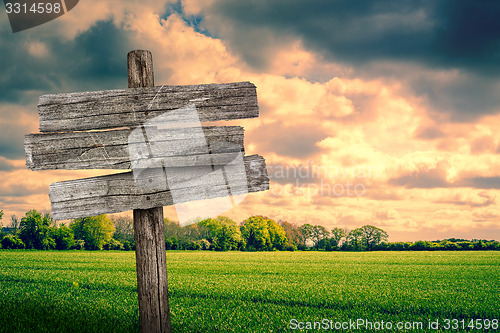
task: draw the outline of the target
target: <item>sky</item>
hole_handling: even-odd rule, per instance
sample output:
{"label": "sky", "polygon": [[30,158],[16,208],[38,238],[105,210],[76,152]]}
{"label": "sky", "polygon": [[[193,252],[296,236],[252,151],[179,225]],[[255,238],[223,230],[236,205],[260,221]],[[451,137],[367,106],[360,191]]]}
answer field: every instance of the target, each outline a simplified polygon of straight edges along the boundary
{"label": "sky", "polygon": [[[252,215],[265,215],[277,221],[353,229],[368,224],[384,229],[393,241],[437,240],[451,237],[473,239],[500,239],[500,123],[500,3],[495,1],[435,0],[397,1],[299,0],[247,1],[213,0],[204,1],[126,0],[90,1],[81,0],[77,6],[58,19],[25,31],[12,33],[5,10],[0,11],[0,207],[4,211],[3,225],[7,225],[11,215],[23,216],[28,209],[50,211],[49,183],[111,173],[106,170],[84,171],[29,171],[25,165],[24,135],[38,132],[37,98],[43,94],[127,88],[126,54],[133,49],[145,49],[153,52],[156,86],[249,81],[256,85],[260,110],[259,118],[229,121],[222,124],[245,126],[245,154],[259,154],[265,157],[271,182],[269,191],[249,194],[241,203],[224,214],[239,222]],[[176,219],[175,208],[166,207],[165,216]]]}

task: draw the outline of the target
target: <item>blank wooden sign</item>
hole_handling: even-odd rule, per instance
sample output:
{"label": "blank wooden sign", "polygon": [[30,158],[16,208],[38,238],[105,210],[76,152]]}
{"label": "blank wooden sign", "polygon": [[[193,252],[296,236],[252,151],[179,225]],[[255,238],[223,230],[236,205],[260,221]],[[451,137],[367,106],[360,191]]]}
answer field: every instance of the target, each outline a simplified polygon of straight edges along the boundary
{"label": "blank wooden sign", "polygon": [[[60,133],[32,134],[25,136],[25,146],[27,165],[31,170],[43,170],[66,169],[76,170],[81,169],[132,169],[132,164],[138,160],[141,156],[137,154],[136,159],[130,159],[130,149],[139,146],[144,142],[144,137],[132,136],[133,129],[123,129],[121,130],[76,132]],[[192,128],[181,128],[163,129],[151,128],[147,129],[148,138],[152,151],[152,156],[146,156],[150,159],[165,160],[165,167],[174,167],[208,165],[224,165],[229,163],[234,152],[244,152],[243,135],[243,128],[238,126],[219,127],[202,127],[203,135],[206,140],[206,145],[193,148],[189,143],[195,139]],[[210,157],[206,153],[206,148],[210,146]]]}
{"label": "blank wooden sign", "polygon": [[[139,126],[145,123],[150,119],[182,108],[191,103],[195,105],[201,121],[212,121],[238,119],[258,117],[258,109],[256,88],[251,82],[241,82],[239,83],[195,85],[181,86],[159,86],[148,88],[140,88],[63,94],[45,95],[40,97],[38,105],[41,132],[77,131]],[[183,114],[179,114],[178,122],[189,122],[190,118],[181,118]]]}
{"label": "blank wooden sign", "polygon": [[[200,126],[200,122],[258,117],[256,87],[250,82],[180,86],[162,86],[103,91],[46,95],[40,97],[38,107],[41,133],[25,135],[26,164],[31,170],[126,169],[134,172],[129,172],[51,184],[49,191],[53,217],[57,220],[120,212],[135,209],[145,209],[185,202],[268,190],[269,182],[264,159],[257,155],[244,157],[244,129],[239,126]],[[224,174],[224,180],[217,182],[206,175],[218,172]],[[147,180],[156,187],[141,186]]]}

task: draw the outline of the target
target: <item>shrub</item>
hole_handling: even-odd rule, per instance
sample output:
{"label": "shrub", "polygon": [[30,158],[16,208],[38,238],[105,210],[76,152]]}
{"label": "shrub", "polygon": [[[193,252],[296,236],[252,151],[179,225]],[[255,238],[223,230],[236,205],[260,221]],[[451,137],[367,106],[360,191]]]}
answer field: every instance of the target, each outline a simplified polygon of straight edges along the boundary
{"label": "shrub", "polygon": [[165,241],[165,246],[166,250],[176,250],[179,248],[178,239],[176,238],[167,238]]}
{"label": "shrub", "polygon": [[7,234],[2,240],[2,247],[5,249],[24,249],[25,245],[23,241],[18,237],[11,234]]}
{"label": "shrub", "polygon": [[202,250],[209,250],[211,245],[209,241],[207,239],[203,239],[199,241],[201,251]]}
{"label": "shrub", "polygon": [[123,250],[128,251],[132,250],[134,249],[133,244],[129,241],[124,241],[123,244]]}
{"label": "shrub", "polygon": [[77,240],[76,240],[74,244],[73,249],[80,250],[84,250],[85,248],[85,241],[81,239]]}
{"label": "shrub", "polygon": [[103,245],[103,249],[106,250],[123,250],[124,247],[122,243],[119,241],[112,238],[108,242]]}
{"label": "shrub", "polygon": [[188,250],[198,250],[202,247],[201,246],[198,242],[193,241],[189,241],[183,244],[183,249]]}
{"label": "shrub", "polygon": [[58,250],[67,250],[73,247],[75,243],[73,232],[71,229],[64,225],[61,225],[58,229],[54,229],[53,233],[53,237],[55,241],[55,248]]}

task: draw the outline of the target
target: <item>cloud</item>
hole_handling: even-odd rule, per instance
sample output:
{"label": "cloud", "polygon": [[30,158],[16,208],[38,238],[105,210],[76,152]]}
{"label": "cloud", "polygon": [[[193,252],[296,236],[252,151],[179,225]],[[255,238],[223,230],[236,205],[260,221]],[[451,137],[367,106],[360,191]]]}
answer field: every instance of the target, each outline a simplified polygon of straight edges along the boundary
{"label": "cloud", "polygon": [[486,135],[483,136],[473,140],[470,145],[471,153],[473,154],[490,153],[494,153],[497,149],[497,143],[496,145],[495,140],[492,136]]}
{"label": "cloud", "polygon": [[[214,0],[202,5],[193,6],[192,1],[184,1],[190,13],[202,16],[199,26],[223,39],[230,50],[241,57],[246,63],[260,71],[270,71],[275,64],[273,60],[285,49],[300,43],[307,50],[314,52],[318,58],[323,58],[342,67],[349,67],[351,71],[343,72],[352,77],[382,77],[398,80],[407,84],[414,93],[426,99],[435,111],[449,114],[454,121],[464,121],[499,112],[500,98],[498,94],[500,67],[500,23],[495,16],[500,10],[500,2],[473,2],[466,0],[406,1],[386,0],[374,2],[369,0],[351,1],[347,0],[331,1],[314,0],[305,2],[297,0],[249,1]],[[311,80],[319,79],[322,75],[316,74]]]}
{"label": "cloud", "polygon": [[500,111],[500,97],[498,93],[500,86],[499,75],[494,76],[490,74],[472,72],[468,72],[464,70],[441,70],[427,71],[424,69],[418,74],[410,73],[406,75],[409,83],[415,94],[423,96],[427,99],[430,108],[438,112],[444,113],[449,115],[451,120],[457,122],[468,122],[489,114],[498,114]]}
{"label": "cloud", "polygon": [[307,125],[293,124],[288,125],[280,122],[261,126],[249,133],[248,138],[251,142],[258,145],[262,152],[272,152],[282,156],[294,158],[305,158],[313,156],[321,152],[322,149],[316,144],[327,137],[329,133],[325,130],[314,125]]}
{"label": "cloud", "polygon": [[0,35],[0,52],[4,69],[0,74],[0,155],[12,159],[24,158],[24,135],[38,131],[38,118],[36,105],[38,101],[38,96],[42,94],[120,88],[127,86],[127,74],[126,55],[129,50],[129,45],[123,31],[114,26],[111,21],[101,21],[71,40],[60,39],[56,34],[43,35],[32,32],[13,34],[9,32]]}
{"label": "cloud", "polygon": [[2,156],[0,156],[0,172],[3,171],[11,171],[17,169],[25,168],[25,162],[24,160],[20,160],[14,161],[16,160],[10,160]]}
{"label": "cloud", "polygon": [[474,212],[472,214],[474,223],[475,222],[481,222],[479,223],[488,222],[497,222],[500,216],[499,212],[494,210],[480,210],[482,211]]}
{"label": "cloud", "polygon": [[443,131],[438,128],[434,127],[422,127],[417,130],[415,134],[415,138],[425,140],[434,140],[434,139],[443,137],[444,135]]}
{"label": "cloud", "polygon": [[319,167],[311,163],[297,165],[289,164],[268,162],[267,164],[266,162],[268,175],[272,181],[282,185],[287,184],[308,184],[317,183],[326,176]]}
{"label": "cloud", "polygon": [[474,177],[466,178],[462,179],[459,184],[462,186],[484,189],[500,189],[500,177],[496,176],[490,177],[483,177],[477,176],[479,177]]}
{"label": "cloud", "polygon": [[396,209],[385,209],[383,210],[379,210],[374,212],[374,217],[379,220],[394,220],[400,218],[400,216]]}
{"label": "cloud", "polygon": [[[221,30],[234,48],[251,60],[253,53],[245,53],[247,45],[254,45],[261,49],[287,35],[299,36],[308,47],[330,55],[332,59],[355,64],[362,64],[379,60],[400,60],[416,62],[439,67],[464,68],[485,73],[492,71],[498,73],[500,24],[495,15],[500,9],[500,4],[495,2],[475,3],[465,0],[441,0],[429,2],[405,2],[389,0],[375,2],[368,0],[353,1],[345,0],[327,2],[319,0],[305,2],[297,0],[257,1],[236,2],[228,0],[219,0],[208,6],[207,25]],[[214,21],[217,19],[222,20],[218,25]],[[267,56],[263,51],[261,58]]]}
{"label": "cloud", "polygon": [[11,174],[7,177],[3,177],[2,181],[0,183],[0,192],[2,197],[20,197],[27,196],[35,194],[48,193],[48,184],[44,184],[36,181],[33,179],[29,179],[23,180],[18,175],[22,174],[19,172],[15,174]]}
{"label": "cloud", "polygon": [[366,192],[365,197],[372,200],[385,201],[397,201],[406,199],[404,195],[395,189],[394,188],[388,189],[382,189],[384,188],[377,189],[367,188]]}
{"label": "cloud", "polygon": [[27,105],[36,103],[38,95],[48,93],[90,90],[108,89],[120,87],[126,87],[127,81],[126,55],[130,47],[124,32],[116,27],[111,21],[100,21],[87,30],[76,36],[74,40],[65,40],[53,34],[49,35],[39,35],[3,33],[0,37],[0,52],[5,70],[0,73],[0,102],[9,102]]}
{"label": "cloud", "polygon": [[389,184],[397,186],[403,186],[407,188],[424,188],[431,189],[429,188],[450,187],[446,179],[446,171],[447,163],[439,162],[436,166],[432,167],[426,166],[425,165],[419,166],[417,170],[409,172],[404,173],[396,178],[389,179]]}
{"label": "cloud", "polygon": [[24,135],[33,132],[37,132],[38,124],[38,118],[36,114],[36,105],[25,106],[10,103],[0,104],[0,157],[11,159],[25,159],[24,146]]}
{"label": "cloud", "polygon": [[493,194],[486,191],[482,191],[477,193],[471,197],[468,193],[464,195],[464,193],[459,193],[455,194],[452,198],[439,200],[434,202],[455,205],[460,206],[468,206],[474,208],[482,207],[486,207],[496,205],[496,196]]}

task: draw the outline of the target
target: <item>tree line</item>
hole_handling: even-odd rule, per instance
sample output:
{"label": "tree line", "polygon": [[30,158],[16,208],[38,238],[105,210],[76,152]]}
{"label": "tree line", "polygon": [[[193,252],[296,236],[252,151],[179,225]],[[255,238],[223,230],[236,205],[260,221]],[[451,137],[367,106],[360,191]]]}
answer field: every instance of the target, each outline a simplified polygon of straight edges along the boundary
{"label": "tree line", "polygon": [[[399,251],[472,250],[500,250],[500,242],[492,240],[478,240],[448,239],[440,241],[388,242],[388,233],[370,224],[352,230],[337,228],[329,230],[320,225],[304,224],[300,226],[284,221],[276,221],[264,216],[252,216],[239,223],[225,216],[218,217],[200,220],[188,226],[180,226],[178,222],[164,219],[166,250],[263,251],[294,251],[298,250],[339,251]],[[124,217],[112,219],[104,215],[74,219],[67,225],[63,224],[57,225],[49,213],[43,214],[31,209],[20,219],[12,215],[10,224],[0,232],[0,248],[9,249],[65,250],[73,249],[84,250],[135,250],[133,219]],[[0,210],[0,221],[4,212]]]}

